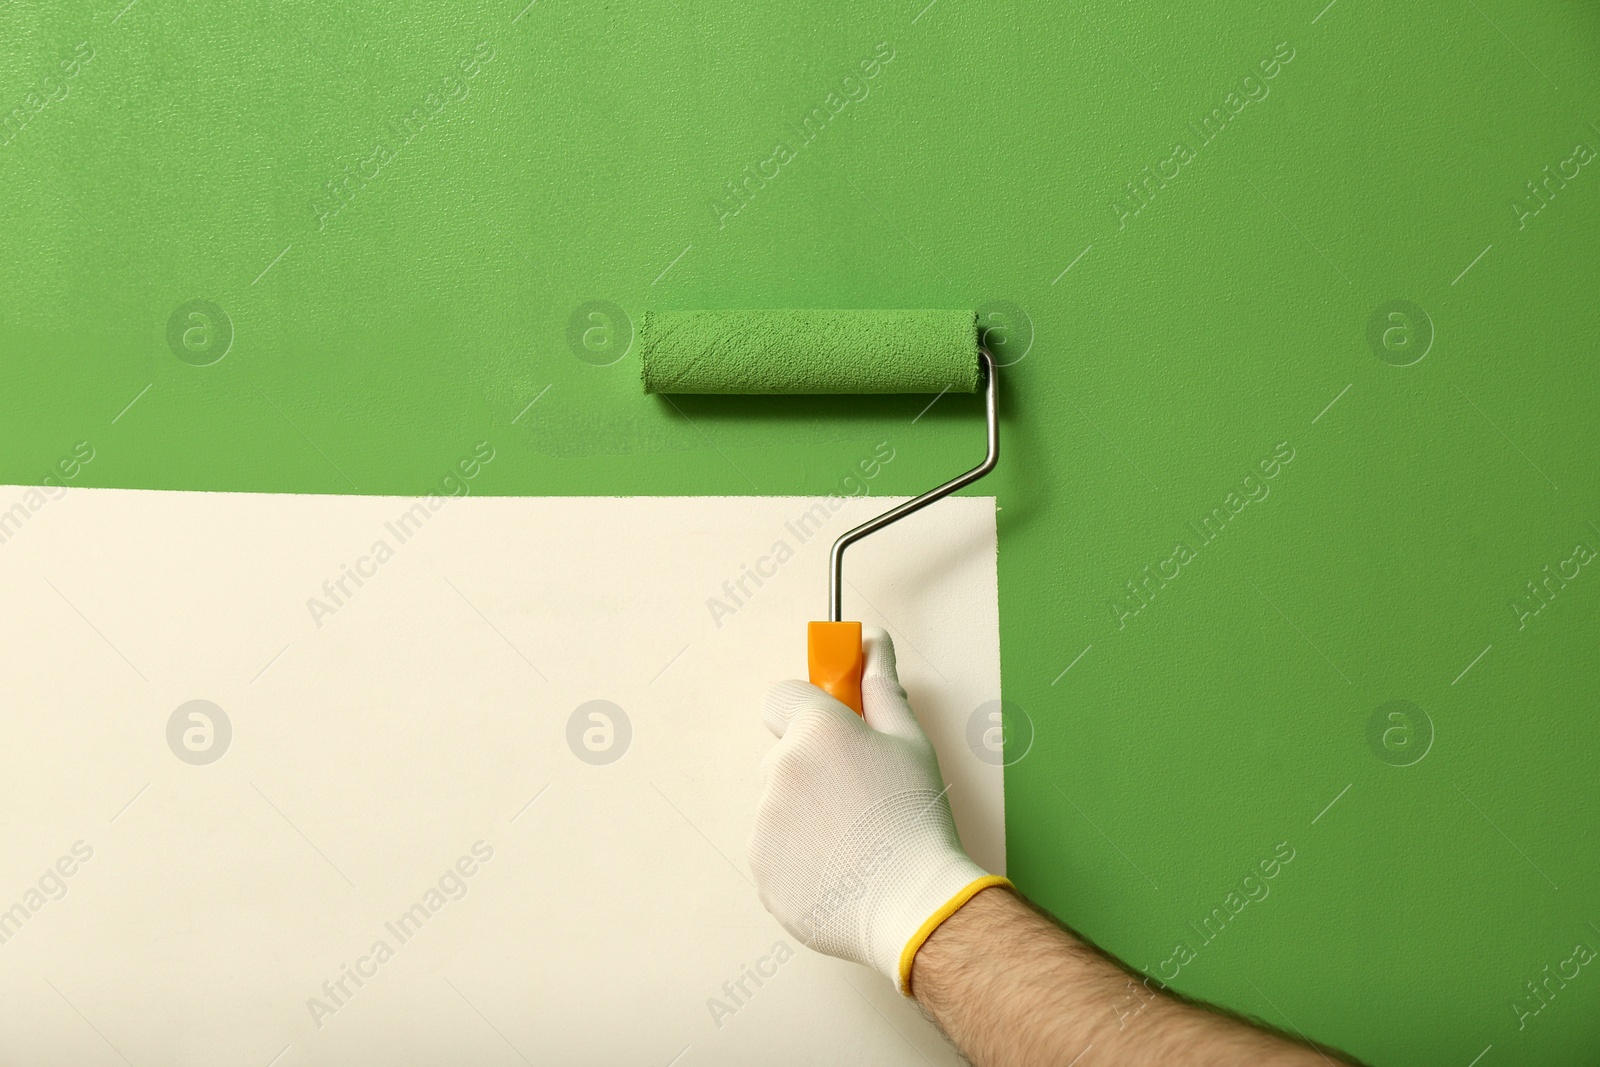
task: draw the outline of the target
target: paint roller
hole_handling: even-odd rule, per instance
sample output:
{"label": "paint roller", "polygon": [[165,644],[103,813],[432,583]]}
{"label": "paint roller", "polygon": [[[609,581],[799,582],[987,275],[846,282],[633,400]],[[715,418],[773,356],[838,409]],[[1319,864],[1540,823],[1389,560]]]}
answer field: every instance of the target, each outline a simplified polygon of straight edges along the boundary
{"label": "paint roller", "polygon": [[975,468],[842,534],[833,544],[829,566],[828,619],[808,625],[809,680],[861,714],[861,682],[864,662],[860,621],[842,621],[843,556],[848,546],[983,477],[997,465],[999,450],[997,383],[993,359],[980,345],[975,312],[934,310],[721,310],[713,311],[645,311],[640,324],[641,375],[646,394],[861,394],[975,392],[982,388],[985,398],[987,451],[984,460]]}

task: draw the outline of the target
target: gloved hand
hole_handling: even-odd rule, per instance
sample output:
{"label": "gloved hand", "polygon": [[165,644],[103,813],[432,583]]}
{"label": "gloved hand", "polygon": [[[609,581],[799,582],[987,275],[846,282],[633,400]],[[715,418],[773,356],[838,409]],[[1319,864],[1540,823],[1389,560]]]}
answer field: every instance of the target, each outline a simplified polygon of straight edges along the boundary
{"label": "gloved hand", "polygon": [[886,631],[864,626],[863,719],[817,687],[801,681],[779,682],[767,693],[763,721],[780,740],[762,761],[765,785],[747,852],[762,902],[792,936],[816,950],[877,968],[909,996],[911,966],[917,951],[937,926],[979,890],[1008,880],[984,873],[963,851],[952,818],[934,749],[916,720],[897,677],[893,645]]}

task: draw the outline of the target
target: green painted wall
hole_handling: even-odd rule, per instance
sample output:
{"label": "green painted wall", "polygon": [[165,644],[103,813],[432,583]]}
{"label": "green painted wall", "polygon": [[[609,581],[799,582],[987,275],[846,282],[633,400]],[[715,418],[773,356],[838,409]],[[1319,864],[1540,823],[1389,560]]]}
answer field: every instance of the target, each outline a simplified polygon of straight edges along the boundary
{"label": "green painted wall", "polygon": [[500,450],[474,491],[500,494],[825,493],[884,436],[899,450],[875,491],[912,493],[980,451],[974,401],[918,398],[678,404],[639,396],[621,319],[577,319],[580,306],[982,306],[1005,325],[1005,456],[983,492],[999,494],[1005,695],[1032,720],[1037,738],[1007,774],[1011,866],[1020,885],[1067,921],[1178,987],[1388,1063],[1555,1064],[1592,1062],[1600,1037],[1600,974],[1592,964],[1536,1001],[1525,984],[1600,943],[1595,776],[1600,497],[1596,362],[1600,17],[1585,3],[1462,3],[980,4],[967,0],[768,5],[669,0],[636,4],[380,2],[342,5],[100,0],[6,5],[0,28],[0,480],[36,483],[88,441],[72,485],[340,493],[424,493],[482,438]]}

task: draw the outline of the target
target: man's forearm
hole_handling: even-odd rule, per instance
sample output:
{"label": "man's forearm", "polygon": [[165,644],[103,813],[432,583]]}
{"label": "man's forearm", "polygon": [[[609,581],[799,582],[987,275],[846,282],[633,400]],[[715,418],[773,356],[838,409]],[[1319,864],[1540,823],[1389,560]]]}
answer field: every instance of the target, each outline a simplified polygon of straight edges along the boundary
{"label": "man's forearm", "polygon": [[930,936],[914,959],[911,991],[923,1008],[977,1067],[1063,1067],[1092,1046],[1095,1061],[1128,1065],[1230,1065],[1244,1062],[1282,1067],[1326,1067],[1334,1058],[1235,1020],[1186,1003],[1129,974],[1088,945],[1040,915],[1009,889],[993,888],[978,893]]}

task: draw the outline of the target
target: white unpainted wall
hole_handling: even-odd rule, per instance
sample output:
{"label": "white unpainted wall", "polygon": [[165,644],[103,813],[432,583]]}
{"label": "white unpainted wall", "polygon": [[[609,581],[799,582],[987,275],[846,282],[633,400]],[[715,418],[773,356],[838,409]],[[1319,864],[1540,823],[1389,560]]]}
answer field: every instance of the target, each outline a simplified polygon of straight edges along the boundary
{"label": "white unpainted wall", "polygon": [[[4,680],[0,793],[0,1045],[18,1062],[298,1065],[349,1062],[534,1064],[958,1063],[941,1039],[880,975],[802,949],[761,909],[744,852],[760,787],[758,760],[773,742],[759,721],[767,682],[805,674],[805,621],[823,616],[831,538],[898,501],[853,498],[834,511],[816,498],[462,498],[423,503],[405,498],[70,490],[0,544],[0,674]],[[981,864],[1004,870],[1002,768],[968,744],[969,721],[1000,694],[994,499],[952,497],[850,549],[845,614],[888,627],[897,640],[902,679],[937,746],[964,842]],[[798,518],[820,503],[829,517],[804,541]]]}

